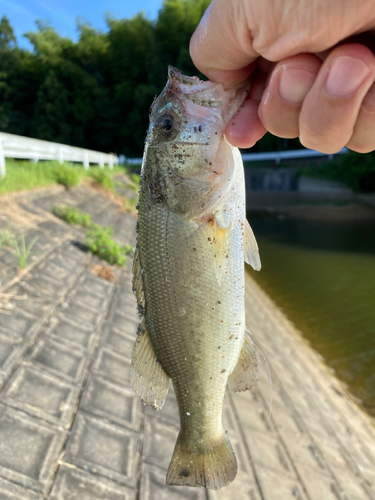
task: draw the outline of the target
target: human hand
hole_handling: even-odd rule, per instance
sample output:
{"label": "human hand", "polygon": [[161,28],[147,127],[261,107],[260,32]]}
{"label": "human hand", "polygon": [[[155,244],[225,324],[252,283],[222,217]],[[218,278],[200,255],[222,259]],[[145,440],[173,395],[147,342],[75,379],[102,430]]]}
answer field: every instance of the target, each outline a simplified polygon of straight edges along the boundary
{"label": "human hand", "polygon": [[375,149],[375,57],[369,47],[375,48],[375,24],[375,10],[373,0],[213,0],[192,37],[190,45],[191,56],[196,67],[211,80],[227,86],[237,85],[253,73],[253,81],[249,95],[234,121],[228,125],[226,133],[229,142],[238,147],[251,147],[268,131],[277,136],[285,138],[299,137],[305,147],[318,150],[327,154],[336,152],[345,146],[355,151],[365,153]]}

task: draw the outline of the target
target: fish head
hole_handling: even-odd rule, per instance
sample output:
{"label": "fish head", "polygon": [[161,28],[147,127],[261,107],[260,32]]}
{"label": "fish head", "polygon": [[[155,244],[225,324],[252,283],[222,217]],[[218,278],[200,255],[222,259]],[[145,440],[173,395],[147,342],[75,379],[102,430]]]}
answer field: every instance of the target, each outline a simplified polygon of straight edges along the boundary
{"label": "fish head", "polygon": [[233,178],[233,159],[232,148],[224,137],[225,128],[244,100],[247,92],[247,87],[225,89],[221,84],[200,80],[196,77],[188,77],[175,68],[170,67],[167,84],[152,106],[143,167],[143,181],[150,185],[151,201],[161,201],[167,203],[170,209],[189,217],[201,216],[211,211],[216,203],[223,200],[225,193],[229,192]]}

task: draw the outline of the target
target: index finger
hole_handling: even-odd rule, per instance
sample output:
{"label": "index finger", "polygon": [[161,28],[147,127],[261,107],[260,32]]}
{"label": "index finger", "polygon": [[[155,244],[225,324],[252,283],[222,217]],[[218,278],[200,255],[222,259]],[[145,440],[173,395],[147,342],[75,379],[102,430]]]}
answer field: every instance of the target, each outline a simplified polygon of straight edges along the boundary
{"label": "index finger", "polygon": [[228,86],[235,85],[244,81],[253,71],[252,63],[259,55],[253,49],[250,40],[250,35],[246,20],[246,16],[243,10],[243,2],[230,2],[226,0],[213,0],[203,16],[201,21],[193,35],[190,42],[190,53],[195,66],[212,81]]}

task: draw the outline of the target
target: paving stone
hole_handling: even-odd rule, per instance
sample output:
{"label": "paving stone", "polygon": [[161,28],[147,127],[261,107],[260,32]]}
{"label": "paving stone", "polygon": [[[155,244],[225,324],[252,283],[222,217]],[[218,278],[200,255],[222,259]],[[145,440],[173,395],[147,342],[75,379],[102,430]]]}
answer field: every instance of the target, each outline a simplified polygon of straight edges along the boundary
{"label": "paving stone", "polygon": [[87,356],[85,352],[77,349],[74,350],[69,347],[54,340],[43,337],[39,340],[28,357],[28,359],[47,367],[60,376],[68,379],[78,381],[82,376],[87,363]]}
{"label": "paving stone", "polygon": [[1,500],[42,500],[42,496],[35,493],[19,486],[13,483],[0,478],[0,495]]}
{"label": "paving stone", "polygon": [[29,258],[32,258],[33,255],[39,255],[46,252],[53,246],[53,242],[41,231],[36,229],[32,229],[27,231],[25,235],[25,243],[27,248],[35,238],[37,238],[32,247]]}
{"label": "paving stone", "polygon": [[95,311],[103,310],[107,306],[110,295],[108,294],[104,295],[91,292],[84,288],[78,287],[72,291],[69,297],[69,302],[73,302],[79,305],[82,305],[87,308],[91,309]]}
{"label": "paving stone", "polygon": [[71,436],[68,441],[66,453],[64,461],[75,465],[95,474],[100,474],[119,483],[134,487],[137,481],[136,472],[139,459],[138,445],[139,435],[132,431],[89,415],[82,411],[79,411],[76,416]]}
{"label": "paving stone", "polygon": [[2,333],[0,333],[0,368],[1,370],[2,366],[10,355],[14,350],[14,349],[18,347],[21,341],[20,339],[15,339],[14,336],[10,336]]}
{"label": "paving stone", "polygon": [[89,213],[93,217],[99,212],[103,210],[108,206],[110,205],[110,202],[98,194],[93,195],[91,198],[80,203],[79,203],[78,207],[81,211]]}
{"label": "paving stone", "polygon": [[69,233],[70,229],[68,225],[60,223],[50,220],[43,222],[38,225],[39,227],[47,231],[50,236],[51,237],[56,238],[60,238],[65,236]]}
{"label": "paving stone", "polygon": [[322,454],[319,448],[310,440],[308,436],[304,435],[295,435],[293,439],[287,439],[286,444],[289,453],[293,461],[299,464],[304,465],[308,467],[317,469],[319,471],[327,471],[326,463]]}
{"label": "paving stone", "polygon": [[121,332],[130,336],[136,337],[137,332],[138,328],[140,322],[138,318],[134,317],[135,318],[130,318],[129,316],[125,316],[116,312],[113,316],[112,320],[112,324],[114,328]]}
{"label": "paving stone", "polygon": [[[367,500],[375,498],[375,488],[371,488],[371,486],[365,484],[365,482],[361,477],[356,475],[347,467],[343,468],[335,465],[332,466],[332,470],[341,488],[340,491],[341,494],[345,500]],[[375,476],[375,470],[374,473]]]}
{"label": "paving stone", "polygon": [[98,326],[103,316],[104,311],[100,310],[93,310],[83,306],[83,305],[76,302],[75,303],[74,298],[72,300],[64,304],[63,312],[65,316],[85,326],[93,329]]}
{"label": "paving stone", "polygon": [[256,401],[253,394],[248,391],[241,393],[236,393],[232,395],[234,404],[241,423],[246,423],[247,426],[262,432],[271,432],[271,427],[266,413],[258,401]]}
{"label": "paving stone", "polygon": [[293,479],[294,475],[294,472],[291,464],[285,453],[281,442],[277,438],[261,433],[249,428],[245,425],[243,425],[245,438],[250,450],[252,461],[263,465],[279,473],[289,474]]}
{"label": "paving stone", "polygon": [[106,344],[112,348],[117,352],[125,356],[129,359],[131,359],[132,352],[136,337],[130,337],[127,335],[117,331],[114,327],[106,327],[105,331],[102,337],[102,343]]}
{"label": "paving stone", "polygon": [[0,399],[7,404],[30,414],[48,421],[57,425],[67,426],[70,424],[80,388],[75,384],[71,384],[51,374],[39,370],[26,364],[22,364],[17,370],[5,388]]}
{"label": "paving stone", "polygon": [[6,249],[0,254],[0,263],[4,264],[4,265],[15,269],[18,270],[18,266],[19,262],[17,257],[15,253]]}
{"label": "paving stone", "polygon": [[43,296],[47,296],[51,297],[55,299],[63,294],[66,287],[67,286],[59,282],[59,281],[35,272],[31,276],[24,280],[28,287],[36,289],[37,292]]}
{"label": "paving stone", "polygon": [[144,440],[142,454],[142,459],[148,463],[161,467],[166,474],[169,465],[172,457],[173,452],[177,439],[178,433],[178,429],[159,420],[150,418],[146,415],[144,426]]}
{"label": "paving stone", "polygon": [[195,488],[176,486],[167,486],[165,478],[167,473],[164,473],[157,467],[147,464],[142,464],[142,470],[140,492],[139,500],[206,500],[206,493],[204,488]]}
{"label": "paving stone", "polygon": [[310,498],[318,500],[322,499],[327,500],[337,500],[337,498],[341,498],[340,493],[340,488],[338,488],[333,478],[321,471],[304,466],[298,465],[298,472],[306,488]]}
{"label": "paving stone", "polygon": [[96,374],[91,374],[86,386],[81,402],[80,407],[81,408],[100,417],[105,418],[117,424],[139,431],[142,417],[141,408],[141,399],[129,389],[115,383]]}
{"label": "paving stone", "polygon": [[129,359],[114,352],[105,347],[100,347],[97,353],[97,356],[93,366],[93,369],[97,371],[106,377],[112,380],[124,383],[129,387],[130,385],[130,367],[131,363]]}
{"label": "paving stone", "polygon": [[68,345],[80,347],[91,350],[95,342],[98,333],[91,328],[84,325],[79,325],[62,315],[58,315],[56,318],[52,318],[49,325],[47,333],[61,342],[67,343]]}
{"label": "paving stone", "polygon": [[39,320],[31,315],[27,315],[18,311],[11,314],[0,311],[0,328],[5,332],[10,333],[19,338],[29,338],[33,332],[39,324]]}
{"label": "paving stone", "polygon": [[43,261],[36,266],[34,272],[46,278],[52,278],[52,280],[59,280],[60,284],[64,283],[65,284],[70,282],[75,279],[75,276],[73,275],[67,270],[57,265],[49,259]]}
{"label": "paving stone", "polygon": [[94,292],[98,294],[108,295],[113,287],[112,283],[102,279],[103,278],[96,277],[88,271],[83,275],[80,284],[80,286],[90,292]]}
{"label": "paving stone", "polygon": [[45,492],[52,481],[57,459],[60,453],[65,437],[65,432],[47,425],[39,420],[23,413],[0,405],[0,477],[17,483],[22,486],[41,493]]}
{"label": "paving stone", "polygon": [[[278,473],[269,468],[258,465],[256,465],[256,472],[258,480],[260,484],[262,495],[262,500],[297,500],[307,500],[307,496],[305,494],[301,484],[296,480],[292,479],[287,475]],[[322,500],[322,498],[314,498],[310,500]]]}
{"label": "paving stone", "polygon": [[136,500],[136,492],[133,490],[102,477],[85,472],[77,468],[61,464],[58,470],[56,478],[49,500]]}

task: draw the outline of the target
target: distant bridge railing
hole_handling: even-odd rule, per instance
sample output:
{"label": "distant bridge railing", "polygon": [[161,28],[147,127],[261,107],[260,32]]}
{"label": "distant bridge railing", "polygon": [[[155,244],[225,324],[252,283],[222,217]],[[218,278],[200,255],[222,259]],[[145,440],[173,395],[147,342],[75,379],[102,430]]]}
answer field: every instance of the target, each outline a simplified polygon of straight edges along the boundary
{"label": "distant bridge railing", "polygon": [[[281,160],[290,159],[302,158],[315,157],[322,157],[326,156],[331,160],[334,155],[346,153],[349,150],[345,147],[341,149],[341,150],[334,154],[328,154],[313,150],[304,148],[306,149],[283,151],[272,152],[250,153],[246,153],[242,154],[242,158],[244,162],[264,161],[271,160],[276,162],[276,164],[279,164]],[[122,157],[124,162],[128,164],[134,164],[134,165],[142,163],[142,158],[132,158]]]}
{"label": "distant bridge railing", "polygon": [[61,163],[67,161],[83,163],[84,168],[88,169],[90,163],[94,164],[98,164],[100,168],[104,168],[104,164],[108,164],[109,168],[112,169],[114,164],[118,164],[118,157],[113,154],[108,154],[67,145],[0,132],[0,176],[5,178],[6,172],[6,165],[5,158],[24,159],[28,159],[33,161],[44,160],[56,160]]}

